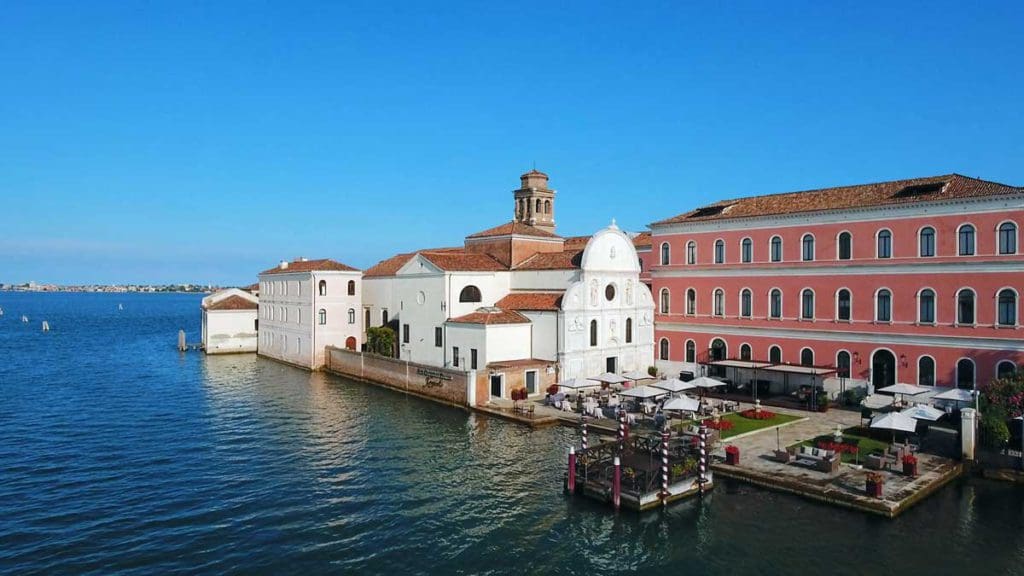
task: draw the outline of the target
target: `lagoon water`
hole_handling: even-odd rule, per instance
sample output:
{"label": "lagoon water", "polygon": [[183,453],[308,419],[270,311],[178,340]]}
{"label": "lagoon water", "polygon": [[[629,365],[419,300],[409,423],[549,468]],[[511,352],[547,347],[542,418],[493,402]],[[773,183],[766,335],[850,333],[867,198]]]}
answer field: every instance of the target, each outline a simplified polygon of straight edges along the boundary
{"label": "lagoon water", "polygon": [[[893,522],[735,483],[721,482],[709,499],[679,503],[662,512],[616,515],[602,506],[563,496],[560,485],[566,446],[575,436],[565,428],[534,431],[331,376],[305,372],[247,355],[208,358],[197,352],[180,354],[173,349],[179,327],[198,340],[200,296],[177,294],[0,294],[0,444],[0,574],[236,573],[241,574],[590,574],[622,572],[712,574],[1024,574],[1024,489],[972,479],[953,484]],[[41,320],[50,322],[50,333],[40,331]]]}

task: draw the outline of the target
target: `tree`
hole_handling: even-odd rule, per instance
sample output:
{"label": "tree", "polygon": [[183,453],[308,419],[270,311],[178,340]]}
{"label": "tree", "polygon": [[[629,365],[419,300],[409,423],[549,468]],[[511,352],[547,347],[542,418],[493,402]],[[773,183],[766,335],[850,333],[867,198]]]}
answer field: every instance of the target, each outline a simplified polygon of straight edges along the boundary
{"label": "tree", "polygon": [[1024,373],[1018,372],[1008,377],[996,379],[987,384],[980,387],[979,407],[982,415],[980,425],[982,439],[985,444],[994,448],[1002,448],[1010,438],[1007,422],[1011,419],[1024,414]]}
{"label": "tree", "polygon": [[367,348],[369,352],[388,357],[393,357],[395,338],[395,334],[393,330],[385,326],[373,327],[367,329]]}

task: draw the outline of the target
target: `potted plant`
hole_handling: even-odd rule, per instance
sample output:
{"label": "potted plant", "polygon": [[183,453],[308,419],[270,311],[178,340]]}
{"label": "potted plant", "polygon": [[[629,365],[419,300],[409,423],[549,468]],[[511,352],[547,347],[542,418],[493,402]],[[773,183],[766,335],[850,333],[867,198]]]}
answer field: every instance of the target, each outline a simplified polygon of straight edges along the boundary
{"label": "potted plant", "polygon": [[819,412],[828,412],[828,395],[825,391],[820,391],[817,396],[817,407]]}
{"label": "potted plant", "polygon": [[739,448],[734,445],[727,445],[725,448],[726,460],[726,464],[733,465],[738,465],[739,461]]}
{"label": "potted plant", "polygon": [[916,456],[912,454],[906,454],[902,460],[904,474],[908,476],[915,477],[918,475],[918,460]]}
{"label": "potted plant", "polygon": [[558,393],[559,388],[557,384],[552,384],[546,390],[549,395],[554,395]]}
{"label": "potted plant", "polygon": [[876,472],[868,472],[865,477],[866,481],[866,491],[868,495],[877,498],[881,498],[884,481],[882,475]]}

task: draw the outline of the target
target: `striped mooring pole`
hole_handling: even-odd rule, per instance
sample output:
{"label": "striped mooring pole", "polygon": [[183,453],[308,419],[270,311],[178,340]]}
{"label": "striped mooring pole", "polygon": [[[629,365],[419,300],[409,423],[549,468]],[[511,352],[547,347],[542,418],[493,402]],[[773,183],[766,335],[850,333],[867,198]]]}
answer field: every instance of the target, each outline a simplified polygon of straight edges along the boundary
{"label": "striped mooring pole", "polygon": [[699,492],[702,496],[704,492],[704,485],[706,481],[707,453],[706,440],[707,442],[707,425],[701,424],[699,428],[699,471],[698,486]]}
{"label": "striped mooring pole", "polygon": [[586,451],[588,448],[588,428],[586,416],[581,416],[581,451]]}
{"label": "striped mooring pole", "polygon": [[620,409],[619,414],[618,439],[620,452],[623,448],[626,435],[626,414],[624,410]]}
{"label": "striped mooring pole", "polygon": [[567,490],[570,495],[574,494],[576,482],[576,455],[574,447],[570,445],[569,450],[568,461]]}
{"label": "striped mooring pole", "polygon": [[621,464],[619,456],[615,456],[613,462],[612,500],[614,509],[618,511],[620,507],[621,497]]}
{"label": "striped mooring pole", "polygon": [[661,447],[662,465],[661,469],[662,477],[662,490],[661,494],[663,506],[667,505],[669,495],[669,461],[668,457],[669,451],[669,432],[667,429],[662,432],[662,443]]}

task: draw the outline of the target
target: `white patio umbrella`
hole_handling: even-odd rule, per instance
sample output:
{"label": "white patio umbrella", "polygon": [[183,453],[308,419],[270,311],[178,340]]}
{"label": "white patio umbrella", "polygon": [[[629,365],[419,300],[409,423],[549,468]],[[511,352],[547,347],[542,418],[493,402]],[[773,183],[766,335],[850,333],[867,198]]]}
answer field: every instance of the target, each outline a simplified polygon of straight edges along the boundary
{"label": "white patio umbrella", "polygon": [[669,399],[663,406],[663,410],[675,410],[693,412],[699,410],[699,401],[684,395]]}
{"label": "white patio umbrella", "polygon": [[658,388],[672,393],[676,393],[691,389],[698,388],[691,382],[684,382],[676,378],[665,380],[659,380],[649,385],[652,387]]}
{"label": "white patio umbrella", "polygon": [[716,379],[704,376],[696,378],[690,382],[693,386],[697,388],[708,389],[721,386],[725,386],[725,383]]}
{"label": "white patio umbrella", "polygon": [[620,396],[642,399],[654,398],[660,396],[666,395],[670,393],[662,389],[656,388],[649,386],[641,386],[619,392]]}
{"label": "white patio umbrella", "polygon": [[911,417],[900,412],[890,412],[885,414],[876,416],[871,421],[870,428],[881,429],[887,429],[893,431],[893,442],[895,443],[895,431],[912,432],[916,430],[917,421]]}
{"label": "white patio umbrella", "polygon": [[942,411],[937,409],[929,405],[920,404],[901,411],[900,413],[918,420],[924,420],[935,421],[946,414]]}
{"label": "white patio umbrella", "polygon": [[931,400],[951,400],[956,402],[958,407],[961,402],[969,403],[975,400],[974,391],[972,390],[957,388],[953,388],[951,389],[933,396]]}
{"label": "white patio umbrella", "polygon": [[877,392],[900,394],[902,402],[904,396],[911,395],[917,395],[928,391],[930,389],[915,385],[903,383],[897,383],[877,390]]}
{"label": "white patio umbrella", "polygon": [[621,376],[626,379],[634,381],[653,379],[648,373],[639,371],[631,371],[622,374]]}
{"label": "white patio umbrella", "polygon": [[592,380],[597,381],[602,383],[615,384],[620,384],[628,381],[628,379],[620,375],[609,372],[607,372],[595,377],[588,378],[588,380]]}
{"label": "white patio umbrella", "polygon": [[593,388],[600,385],[585,379],[575,378],[569,380],[557,383],[557,387],[569,390],[577,390],[587,388]]}

